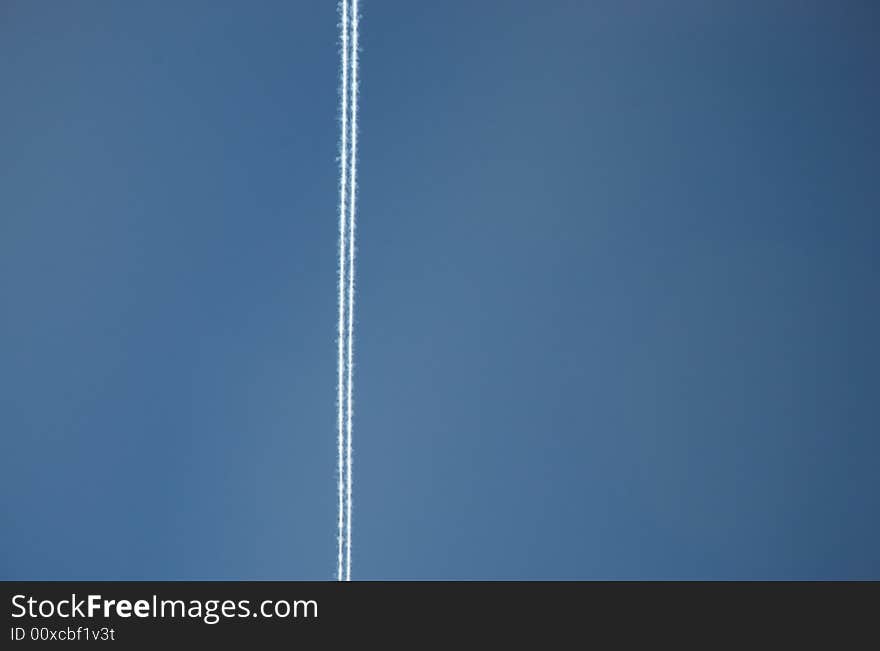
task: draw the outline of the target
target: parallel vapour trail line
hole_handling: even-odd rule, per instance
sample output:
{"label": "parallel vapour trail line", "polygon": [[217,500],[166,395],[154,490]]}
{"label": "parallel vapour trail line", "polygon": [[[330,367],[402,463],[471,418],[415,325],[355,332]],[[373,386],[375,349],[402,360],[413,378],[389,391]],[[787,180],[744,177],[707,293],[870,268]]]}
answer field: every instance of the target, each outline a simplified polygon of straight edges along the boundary
{"label": "parallel vapour trail line", "polygon": [[346,314],[345,276],[346,252],[346,209],[348,138],[348,0],[342,0],[340,6],[341,19],[341,136],[339,160],[340,168],[338,294],[338,325],[337,342],[338,346],[337,369],[337,463],[338,484],[337,580],[342,580],[344,575],[344,516],[345,510],[344,425],[345,341],[344,325]]}
{"label": "parallel vapour trail line", "polygon": [[350,147],[349,229],[348,248],[349,263],[348,278],[347,396],[346,407],[347,414],[346,437],[346,558],[345,562],[346,580],[351,581],[352,519],[352,428],[353,406],[352,398],[353,376],[353,334],[354,312],[355,242],[357,174],[357,146],[358,124],[357,120],[358,98],[358,72],[359,56],[358,51],[359,13],[358,0],[353,0],[351,10],[351,100]]}

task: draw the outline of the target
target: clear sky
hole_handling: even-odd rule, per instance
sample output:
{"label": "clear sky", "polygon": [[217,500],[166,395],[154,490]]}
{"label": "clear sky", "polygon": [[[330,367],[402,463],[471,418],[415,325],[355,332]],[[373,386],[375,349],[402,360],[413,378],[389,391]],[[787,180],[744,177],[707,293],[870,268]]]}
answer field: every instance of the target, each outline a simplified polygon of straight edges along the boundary
{"label": "clear sky", "polygon": [[[359,264],[356,345],[353,577],[365,579],[698,578],[880,578],[880,384],[878,224],[880,213],[880,12],[872,2],[554,0],[526,2],[362,0]],[[337,18],[331,1],[3,1],[0,16],[0,579],[331,579],[335,570],[336,479]]]}

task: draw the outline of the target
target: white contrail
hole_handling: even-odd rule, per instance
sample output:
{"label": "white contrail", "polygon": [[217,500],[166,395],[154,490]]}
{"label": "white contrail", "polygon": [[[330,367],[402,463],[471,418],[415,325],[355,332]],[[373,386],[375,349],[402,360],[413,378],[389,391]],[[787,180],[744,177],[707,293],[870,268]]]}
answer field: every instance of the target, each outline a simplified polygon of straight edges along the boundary
{"label": "white contrail", "polygon": [[342,580],[344,575],[343,545],[345,536],[344,523],[345,476],[344,461],[344,408],[345,356],[344,327],[346,311],[345,280],[346,248],[346,207],[348,136],[348,0],[341,0],[340,11],[342,16],[341,35],[341,57],[342,61],[341,80],[341,122],[340,163],[339,244],[338,297],[337,422],[337,438],[338,508],[337,557],[337,580]]}
{"label": "white contrail", "polygon": [[359,21],[358,0],[340,0],[339,9],[342,16],[341,29],[341,82],[342,86],[341,99],[340,185],[338,298],[337,421],[337,450],[338,492],[337,579],[351,581],[352,515],[352,462],[354,301],[356,200],[358,69],[358,37]]}
{"label": "white contrail", "polygon": [[358,41],[359,17],[358,0],[353,0],[351,22],[351,115],[349,212],[349,225],[348,252],[349,257],[348,286],[347,380],[346,471],[346,555],[345,568],[347,581],[351,581],[352,513],[352,417],[353,335],[354,309],[355,243],[356,204],[357,142],[358,128],[357,119],[358,97]]}

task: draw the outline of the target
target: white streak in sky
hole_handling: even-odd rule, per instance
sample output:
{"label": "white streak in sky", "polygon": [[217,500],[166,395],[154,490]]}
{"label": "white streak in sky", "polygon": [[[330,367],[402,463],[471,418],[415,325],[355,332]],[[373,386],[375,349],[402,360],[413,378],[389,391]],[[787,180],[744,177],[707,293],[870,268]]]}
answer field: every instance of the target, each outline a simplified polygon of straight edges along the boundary
{"label": "white streak in sky", "polygon": [[338,297],[337,421],[337,440],[338,506],[337,559],[337,580],[343,580],[344,572],[343,550],[345,533],[344,526],[345,494],[344,443],[345,434],[343,413],[345,408],[344,400],[345,358],[344,326],[346,311],[345,280],[346,246],[346,209],[348,133],[348,0],[341,0],[340,11],[342,16],[341,35],[341,76],[341,113],[340,172]]}
{"label": "white streak in sky", "polygon": [[351,581],[352,515],[352,450],[354,339],[356,189],[357,163],[358,53],[359,19],[358,0],[340,0],[339,9],[341,16],[341,119],[339,209],[338,327],[337,336],[337,459],[338,485],[337,580]]}
{"label": "white streak in sky", "polygon": [[347,582],[351,580],[352,514],[352,416],[353,334],[355,255],[356,190],[357,156],[357,140],[358,130],[357,119],[358,97],[358,41],[359,19],[358,0],[352,1],[351,73],[351,137],[350,168],[349,213],[349,237],[348,250],[349,260],[348,283],[347,397],[346,454],[346,558],[345,565]]}

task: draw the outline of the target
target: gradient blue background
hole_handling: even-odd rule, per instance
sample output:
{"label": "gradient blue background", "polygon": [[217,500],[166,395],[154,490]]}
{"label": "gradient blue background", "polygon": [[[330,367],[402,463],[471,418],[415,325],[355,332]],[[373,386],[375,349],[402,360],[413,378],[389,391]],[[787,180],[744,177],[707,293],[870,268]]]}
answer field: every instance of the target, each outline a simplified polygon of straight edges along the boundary
{"label": "gradient blue background", "polygon": [[[678,1],[425,2],[363,1],[353,575],[358,579],[707,578],[880,578],[880,388],[878,220],[880,216],[880,15],[874,2]],[[0,579],[329,579],[335,575],[335,499],[337,20],[331,1],[193,2],[1,2],[0,22]]]}

